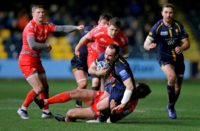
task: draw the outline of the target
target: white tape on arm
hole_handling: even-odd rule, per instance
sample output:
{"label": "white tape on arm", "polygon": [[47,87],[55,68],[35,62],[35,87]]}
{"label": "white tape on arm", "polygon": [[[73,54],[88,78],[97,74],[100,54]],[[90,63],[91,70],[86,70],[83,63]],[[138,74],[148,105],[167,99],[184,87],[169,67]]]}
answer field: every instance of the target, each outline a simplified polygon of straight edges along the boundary
{"label": "white tape on arm", "polygon": [[122,101],[121,99],[121,104],[126,104],[130,99],[132,94],[132,90],[126,89],[123,96]]}

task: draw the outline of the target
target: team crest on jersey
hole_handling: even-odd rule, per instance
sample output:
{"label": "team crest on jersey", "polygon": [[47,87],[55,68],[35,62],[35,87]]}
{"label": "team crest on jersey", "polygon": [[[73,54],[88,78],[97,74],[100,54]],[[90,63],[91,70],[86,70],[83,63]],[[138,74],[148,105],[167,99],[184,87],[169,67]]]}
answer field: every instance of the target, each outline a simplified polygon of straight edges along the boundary
{"label": "team crest on jersey", "polygon": [[165,36],[169,34],[168,33],[167,31],[161,31],[160,34],[161,36]]}
{"label": "team crest on jersey", "polygon": [[100,38],[101,43],[102,42],[106,42],[106,40],[104,38]]}

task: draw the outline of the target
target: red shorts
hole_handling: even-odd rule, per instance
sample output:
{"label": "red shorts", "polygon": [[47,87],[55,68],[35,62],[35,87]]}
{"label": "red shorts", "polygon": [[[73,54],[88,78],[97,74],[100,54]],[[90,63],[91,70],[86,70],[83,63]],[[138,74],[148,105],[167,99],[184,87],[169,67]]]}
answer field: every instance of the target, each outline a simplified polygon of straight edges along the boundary
{"label": "red shorts", "polygon": [[100,100],[101,97],[104,93],[104,91],[98,91],[94,92],[97,94],[95,94],[96,96],[94,100],[90,107],[91,107],[91,108],[94,112],[95,113],[95,117],[98,117],[100,115],[100,111],[97,109],[97,105]]}
{"label": "red shorts", "polygon": [[124,110],[127,109],[130,111],[128,112],[133,112],[135,109],[138,103],[138,100],[130,100],[126,105],[124,109]]}
{"label": "red shorts", "polygon": [[42,65],[39,57],[33,57],[27,54],[21,54],[19,57],[18,65],[19,65],[21,71],[25,77],[26,78],[36,72],[43,73],[45,73],[45,71]]}
{"label": "red shorts", "polygon": [[88,46],[88,52],[87,61],[88,69],[92,63],[97,59],[98,59],[98,58],[100,54],[98,53],[94,50],[93,50],[91,46]]}

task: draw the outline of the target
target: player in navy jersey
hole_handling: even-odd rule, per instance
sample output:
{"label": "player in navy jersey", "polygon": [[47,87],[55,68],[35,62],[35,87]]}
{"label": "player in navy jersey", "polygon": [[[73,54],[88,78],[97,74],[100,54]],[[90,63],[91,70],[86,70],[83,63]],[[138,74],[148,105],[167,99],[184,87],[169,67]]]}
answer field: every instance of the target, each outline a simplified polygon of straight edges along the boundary
{"label": "player in navy jersey", "polygon": [[99,70],[96,70],[96,65],[94,61],[89,69],[89,73],[106,78],[105,87],[105,91],[100,91],[84,89],[76,89],[58,94],[48,99],[42,100],[36,100],[41,109],[45,105],[67,102],[73,99],[78,100],[76,99],[83,101],[91,107],[83,108],[77,108],[71,109],[67,112],[66,117],[60,116],[54,116],[57,120],[66,122],[70,120],[79,119],[92,119],[100,117],[100,111],[109,108],[109,114],[106,114],[106,116],[111,116],[111,122],[115,122],[121,119],[132,112],[133,112],[137,105],[138,99],[143,98],[151,92],[147,84],[140,84],[136,87],[132,72],[126,60],[119,55],[119,47],[114,44],[110,44],[106,49],[105,53],[101,55],[98,61],[104,60],[106,62],[110,65],[108,68],[103,68]]}
{"label": "player in navy jersey", "polygon": [[168,3],[163,6],[162,11],[162,15],[163,19],[159,20],[152,28],[149,33],[144,43],[144,47],[146,50],[150,50],[156,48],[157,48],[157,56],[160,65],[167,78],[168,82],[167,81],[168,101],[167,109],[168,113],[168,117],[172,119],[176,119],[178,117],[177,116],[175,108],[175,104],[179,96],[183,79],[185,67],[184,64],[184,57],[182,53],[190,47],[190,44],[187,32],[185,31],[184,27],[181,23],[174,19],[173,20],[174,10],[174,5]]}

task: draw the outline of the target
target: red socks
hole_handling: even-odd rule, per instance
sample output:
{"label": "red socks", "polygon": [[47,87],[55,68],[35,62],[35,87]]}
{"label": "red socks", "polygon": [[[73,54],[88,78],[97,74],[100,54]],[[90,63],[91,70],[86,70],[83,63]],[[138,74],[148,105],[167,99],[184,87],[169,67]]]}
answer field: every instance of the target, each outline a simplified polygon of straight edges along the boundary
{"label": "red socks", "polygon": [[26,97],[22,105],[25,107],[28,107],[29,105],[37,95],[33,89],[28,92]]}
{"label": "red socks", "polygon": [[[43,90],[39,95],[40,99],[48,99],[48,97]],[[41,109],[46,110],[50,109],[49,108],[49,107],[50,106],[46,105]]]}
{"label": "red socks", "polygon": [[63,103],[69,101],[71,99],[69,93],[68,92],[64,92],[62,93],[61,93],[49,98],[50,99],[46,99],[46,103],[49,104],[59,103]]}

